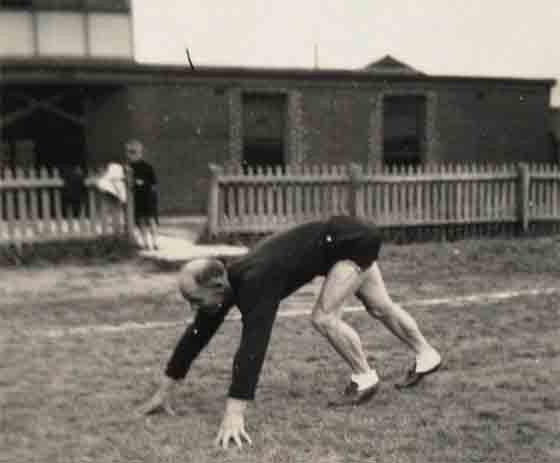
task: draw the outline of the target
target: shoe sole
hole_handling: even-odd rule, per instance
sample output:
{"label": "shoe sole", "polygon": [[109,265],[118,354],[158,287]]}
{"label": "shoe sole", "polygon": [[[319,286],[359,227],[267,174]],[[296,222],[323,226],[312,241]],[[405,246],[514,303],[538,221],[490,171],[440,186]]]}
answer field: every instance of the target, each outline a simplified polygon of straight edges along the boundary
{"label": "shoe sole", "polygon": [[411,379],[403,383],[399,383],[395,384],[395,387],[400,390],[414,387],[420,383],[425,377],[438,371],[444,362],[440,362],[439,364],[429,370],[422,372],[415,372]]}
{"label": "shoe sole", "polygon": [[363,392],[359,397],[353,399],[349,398],[347,399],[343,398],[339,400],[333,400],[328,403],[328,407],[333,407],[356,406],[361,405],[371,400],[375,396],[379,389],[379,385],[378,384]]}

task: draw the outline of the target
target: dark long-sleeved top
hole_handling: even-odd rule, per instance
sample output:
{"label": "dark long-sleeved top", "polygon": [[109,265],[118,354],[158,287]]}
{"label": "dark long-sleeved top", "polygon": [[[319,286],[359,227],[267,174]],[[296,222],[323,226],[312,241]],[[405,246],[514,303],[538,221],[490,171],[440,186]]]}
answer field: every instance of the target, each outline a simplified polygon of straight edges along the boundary
{"label": "dark long-sleeved top", "polygon": [[253,399],[268,346],[275,317],[281,300],[316,277],[325,275],[337,261],[350,259],[363,269],[368,268],[377,259],[381,243],[379,233],[373,225],[348,217],[337,216],[324,221],[309,222],[272,236],[262,241],[246,255],[227,265],[228,275],[233,291],[233,297],[217,315],[209,315],[200,311],[179,341],[165,371],[170,378],[181,379],[185,377],[192,362],[213,336],[222,323],[230,308],[236,304],[242,315],[242,331],[240,345],[234,359],[231,385],[229,391],[229,397],[245,400]]}
{"label": "dark long-sleeved top", "polygon": [[139,218],[150,217],[157,218],[157,178],[153,166],[144,160],[140,159],[129,163],[132,170],[133,178],[133,185],[135,212],[137,222]]}

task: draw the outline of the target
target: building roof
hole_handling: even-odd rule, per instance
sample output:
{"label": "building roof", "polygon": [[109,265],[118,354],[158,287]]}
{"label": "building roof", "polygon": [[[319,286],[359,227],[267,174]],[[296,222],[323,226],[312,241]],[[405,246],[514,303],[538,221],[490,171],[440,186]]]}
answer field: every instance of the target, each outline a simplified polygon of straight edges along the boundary
{"label": "building roof", "polygon": [[410,66],[402,64],[409,70],[389,73],[375,71],[384,67],[383,63],[396,67],[390,60],[383,59],[373,63],[374,71],[337,69],[234,67],[236,66],[196,66],[192,69],[186,61],[184,65],[145,64],[126,59],[58,58],[34,57],[30,58],[0,58],[0,80],[2,84],[47,84],[52,83],[84,85],[123,85],[131,83],[164,83],[190,81],[213,80],[230,83],[249,79],[258,80],[334,81],[356,83],[364,83],[431,82],[462,84],[477,83],[519,85],[541,85],[552,87],[557,81],[553,79],[538,79],[502,77],[476,77],[429,75],[419,72],[412,72]]}
{"label": "building roof", "polygon": [[390,55],[386,55],[378,60],[372,62],[365,66],[363,70],[369,73],[391,75],[423,75],[425,74],[410,66],[400,61]]}

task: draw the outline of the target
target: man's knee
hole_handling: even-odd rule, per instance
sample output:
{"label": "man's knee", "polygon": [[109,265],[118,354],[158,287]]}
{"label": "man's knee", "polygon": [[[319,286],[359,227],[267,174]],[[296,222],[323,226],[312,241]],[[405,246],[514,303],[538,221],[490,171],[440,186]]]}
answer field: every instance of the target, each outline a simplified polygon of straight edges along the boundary
{"label": "man's knee", "polygon": [[312,326],[320,333],[324,335],[328,332],[333,325],[337,323],[337,316],[334,314],[319,310],[315,310],[312,315],[311,320]]}
{"label": "man's knee", "polygon": [[373,317],[381,321],[385,320],[391,316],[391,314],[398,310],[398,305],[389,299],[379,300],[373,301],[361,294],[357,294],[358,299],[363,303],[368,313]]}

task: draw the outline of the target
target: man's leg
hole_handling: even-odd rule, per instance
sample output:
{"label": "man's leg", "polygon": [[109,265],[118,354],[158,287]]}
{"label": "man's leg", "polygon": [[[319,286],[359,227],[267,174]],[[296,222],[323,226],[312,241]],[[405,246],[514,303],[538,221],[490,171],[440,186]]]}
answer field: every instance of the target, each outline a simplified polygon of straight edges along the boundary
{"label": "man's leg", "polygon": [[341,261],[334,265],[327,275],[312,313],[312,322],[317,331],[323,335],[350,367],[352,371],[352,382],[345,393],[347,398],[333,404],[338,405],[347,405],[360,403],[370,398],[375,393],[378,381],[377,373],[369,365],[358,333],[349,325],[342,320],[343,305],[348,296],[352,295],[363,283],[365,275],[354,263],[347,261]]}
{"label": "man's leg", "polygon": [[421,332],[414,318],[398,304],[393,301],[388,293],[379,268],[378,264],[374,263],[366,272],[361,285],[358,289],[356,295],[362,301],[370,315],[379,320],[396,336],[414,351],[416,356],[416,361],[413,373],[417,374],[416,380],[420,380],[422,376],[437,369],[441,363],[441,357],[437,350],[430,345]]}

